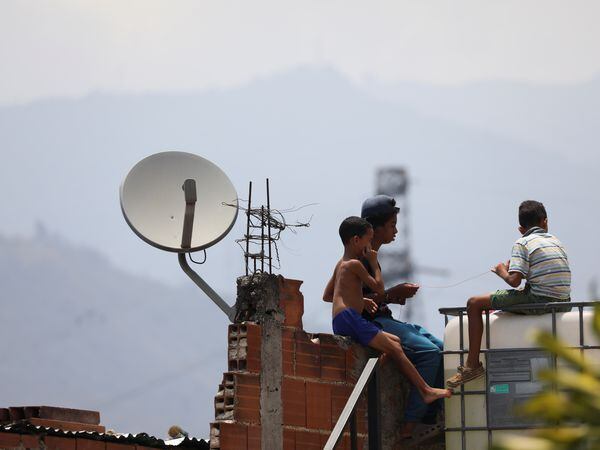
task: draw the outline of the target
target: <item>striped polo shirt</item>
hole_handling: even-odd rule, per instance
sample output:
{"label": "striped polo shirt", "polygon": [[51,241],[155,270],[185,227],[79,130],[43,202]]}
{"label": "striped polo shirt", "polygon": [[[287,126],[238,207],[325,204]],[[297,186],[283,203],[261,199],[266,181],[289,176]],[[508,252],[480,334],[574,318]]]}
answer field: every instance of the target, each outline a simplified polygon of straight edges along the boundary
{"label": "striped polo shirt", "polygon": [[565,249],[557,238],[539,227],[533,227],[515,242],[512,251],[509,268],[509,272],[519,272],[523,275],[530,287],[530,292],[535,295],[555,298],[563,300],[570,297],[571,274]]}

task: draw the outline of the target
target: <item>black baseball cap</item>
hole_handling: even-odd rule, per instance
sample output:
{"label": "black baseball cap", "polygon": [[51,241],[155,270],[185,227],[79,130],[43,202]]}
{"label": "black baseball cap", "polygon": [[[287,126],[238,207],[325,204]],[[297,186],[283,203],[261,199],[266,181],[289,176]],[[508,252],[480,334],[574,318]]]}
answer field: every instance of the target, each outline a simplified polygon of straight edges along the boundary
{"label": "black baseball cap", "polygon": [[399,212],[399,208],[395,206],[396,202],[394,198],[390,196],[386,195],[378,195],[368,198],[363,202],[361,210],[361,217],[364,218],[390,214]]}

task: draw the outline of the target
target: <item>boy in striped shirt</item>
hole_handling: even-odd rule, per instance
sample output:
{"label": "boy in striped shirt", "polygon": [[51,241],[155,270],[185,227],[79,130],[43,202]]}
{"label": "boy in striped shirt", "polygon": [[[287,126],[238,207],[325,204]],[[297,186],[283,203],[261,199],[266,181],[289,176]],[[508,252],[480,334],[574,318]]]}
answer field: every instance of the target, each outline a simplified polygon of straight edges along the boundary
{"label": "boy in striped shirt", "polygon": [[[482,376],[485,372],[479,358],[483,329],[482,311],[486,309],[499,309],[520,304],[543,303],[570,301],[570,292],[571,274],[565,249],[557,238],[548,232],[548,223],[546,211],[542,203],[530,199],[521,203],[519,210],[519,229],[522,235],[513,246],[510,262],[500,263],[491,269],[508,284],[514,288],[518,287],[525,278],[526,283],[523,289],[498,290],[490,294],[470,298],[467,303],[467,308],[469,335],[469,351],[465,366],[459,366],[457,373],[445,382],[449,388],[454,388],[466,382]],[[520,311],[526,314],[540,314],[534,311]]]}

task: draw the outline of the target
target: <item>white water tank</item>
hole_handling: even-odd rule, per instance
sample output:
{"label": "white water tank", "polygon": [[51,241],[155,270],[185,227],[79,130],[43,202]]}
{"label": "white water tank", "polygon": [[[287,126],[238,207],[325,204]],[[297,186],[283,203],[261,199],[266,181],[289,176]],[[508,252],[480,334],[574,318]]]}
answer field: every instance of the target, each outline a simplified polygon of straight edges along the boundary
{"label": "white water tank", "polygon": [[[483,314],[484,329],[481,348],[480,360],[486,368],[486,376],[467,383],[462,388],[456,388],[453,397],[445,401],[446,450],[484,450],[500,436],[508,434],[526,434],[537,425],[533,420],[516,415],[513,408],[524,402],[541,390],[542,386],[537,377],[537,370],[554,365],[553,358],[547,353],[535,348],[530,338],[534,329],[553,331],[553,316],[550,312],[542,315],[520,315],[508,312],[497,311],[489,314],[489,347],[486,341],[486,318]],[[600,349],[585,347],[599,347],[600,343],[592,330],[593,309],[578,307],[579,303],[575,303],[571,312],[555,313],[554,328],[557,334],[568,346],[581,348],[584,356],[600,366]],[[463,343],[461,347],[460,318],[450,316],[444,334],[444,351],[458,352],[462,349],[468,350],[468,318],[463,310]],[[444,375],[446,380],[453,375],[460,363],[460,354],[444,354]],[[556,363],[561,367],[561,360]],[[440,310],[444,313],[450,310]]]}

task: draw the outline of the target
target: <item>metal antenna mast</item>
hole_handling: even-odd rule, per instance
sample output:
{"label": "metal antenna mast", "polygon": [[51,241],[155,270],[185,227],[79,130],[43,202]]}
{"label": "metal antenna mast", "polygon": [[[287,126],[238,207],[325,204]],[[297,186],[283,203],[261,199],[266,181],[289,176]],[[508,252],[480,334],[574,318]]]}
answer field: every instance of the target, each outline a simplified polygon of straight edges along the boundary
{"label": "metal antenna mast", "polygon": [[[405,282],[414,282],[416,273],[426,273],[438,276],[447,276],[449,272],[444,269],[416,265],[413,259],[411,243],[409,197],[408,193],[410,184],[407,170],[402,167],[385,167],[377,170],[377,177],[376,194],[386,194],[396,199],[396,205],[400,208],[397,225],[399,236],[399,242],[391,249],[384,248],[380,255],[381,264],[383,269],[383,277],[388,287]],[[413,319],[417,310],[418,312],[420,302],[415,304],[410,299],[402,309],[402,318],[407,321]]]}
{"label": "metal antenna mast", "polygon": [[[393,249],[385,249],[379,254],[383,271],[383,277],[388,287],[403,282],[412,282],[414,278],[414,264],[412,258],[411,248],[408,193],[409,187],[409,177],[406,169],[402,167],[387,167],[378,169],[376,177],[376,194],[386,194],[396,199],[396,205],[400,208],[397,225],[399,237],[399,245],[395,245]],[[404,319],[409,320],[414,312],[410,302],[402,308]]]}

